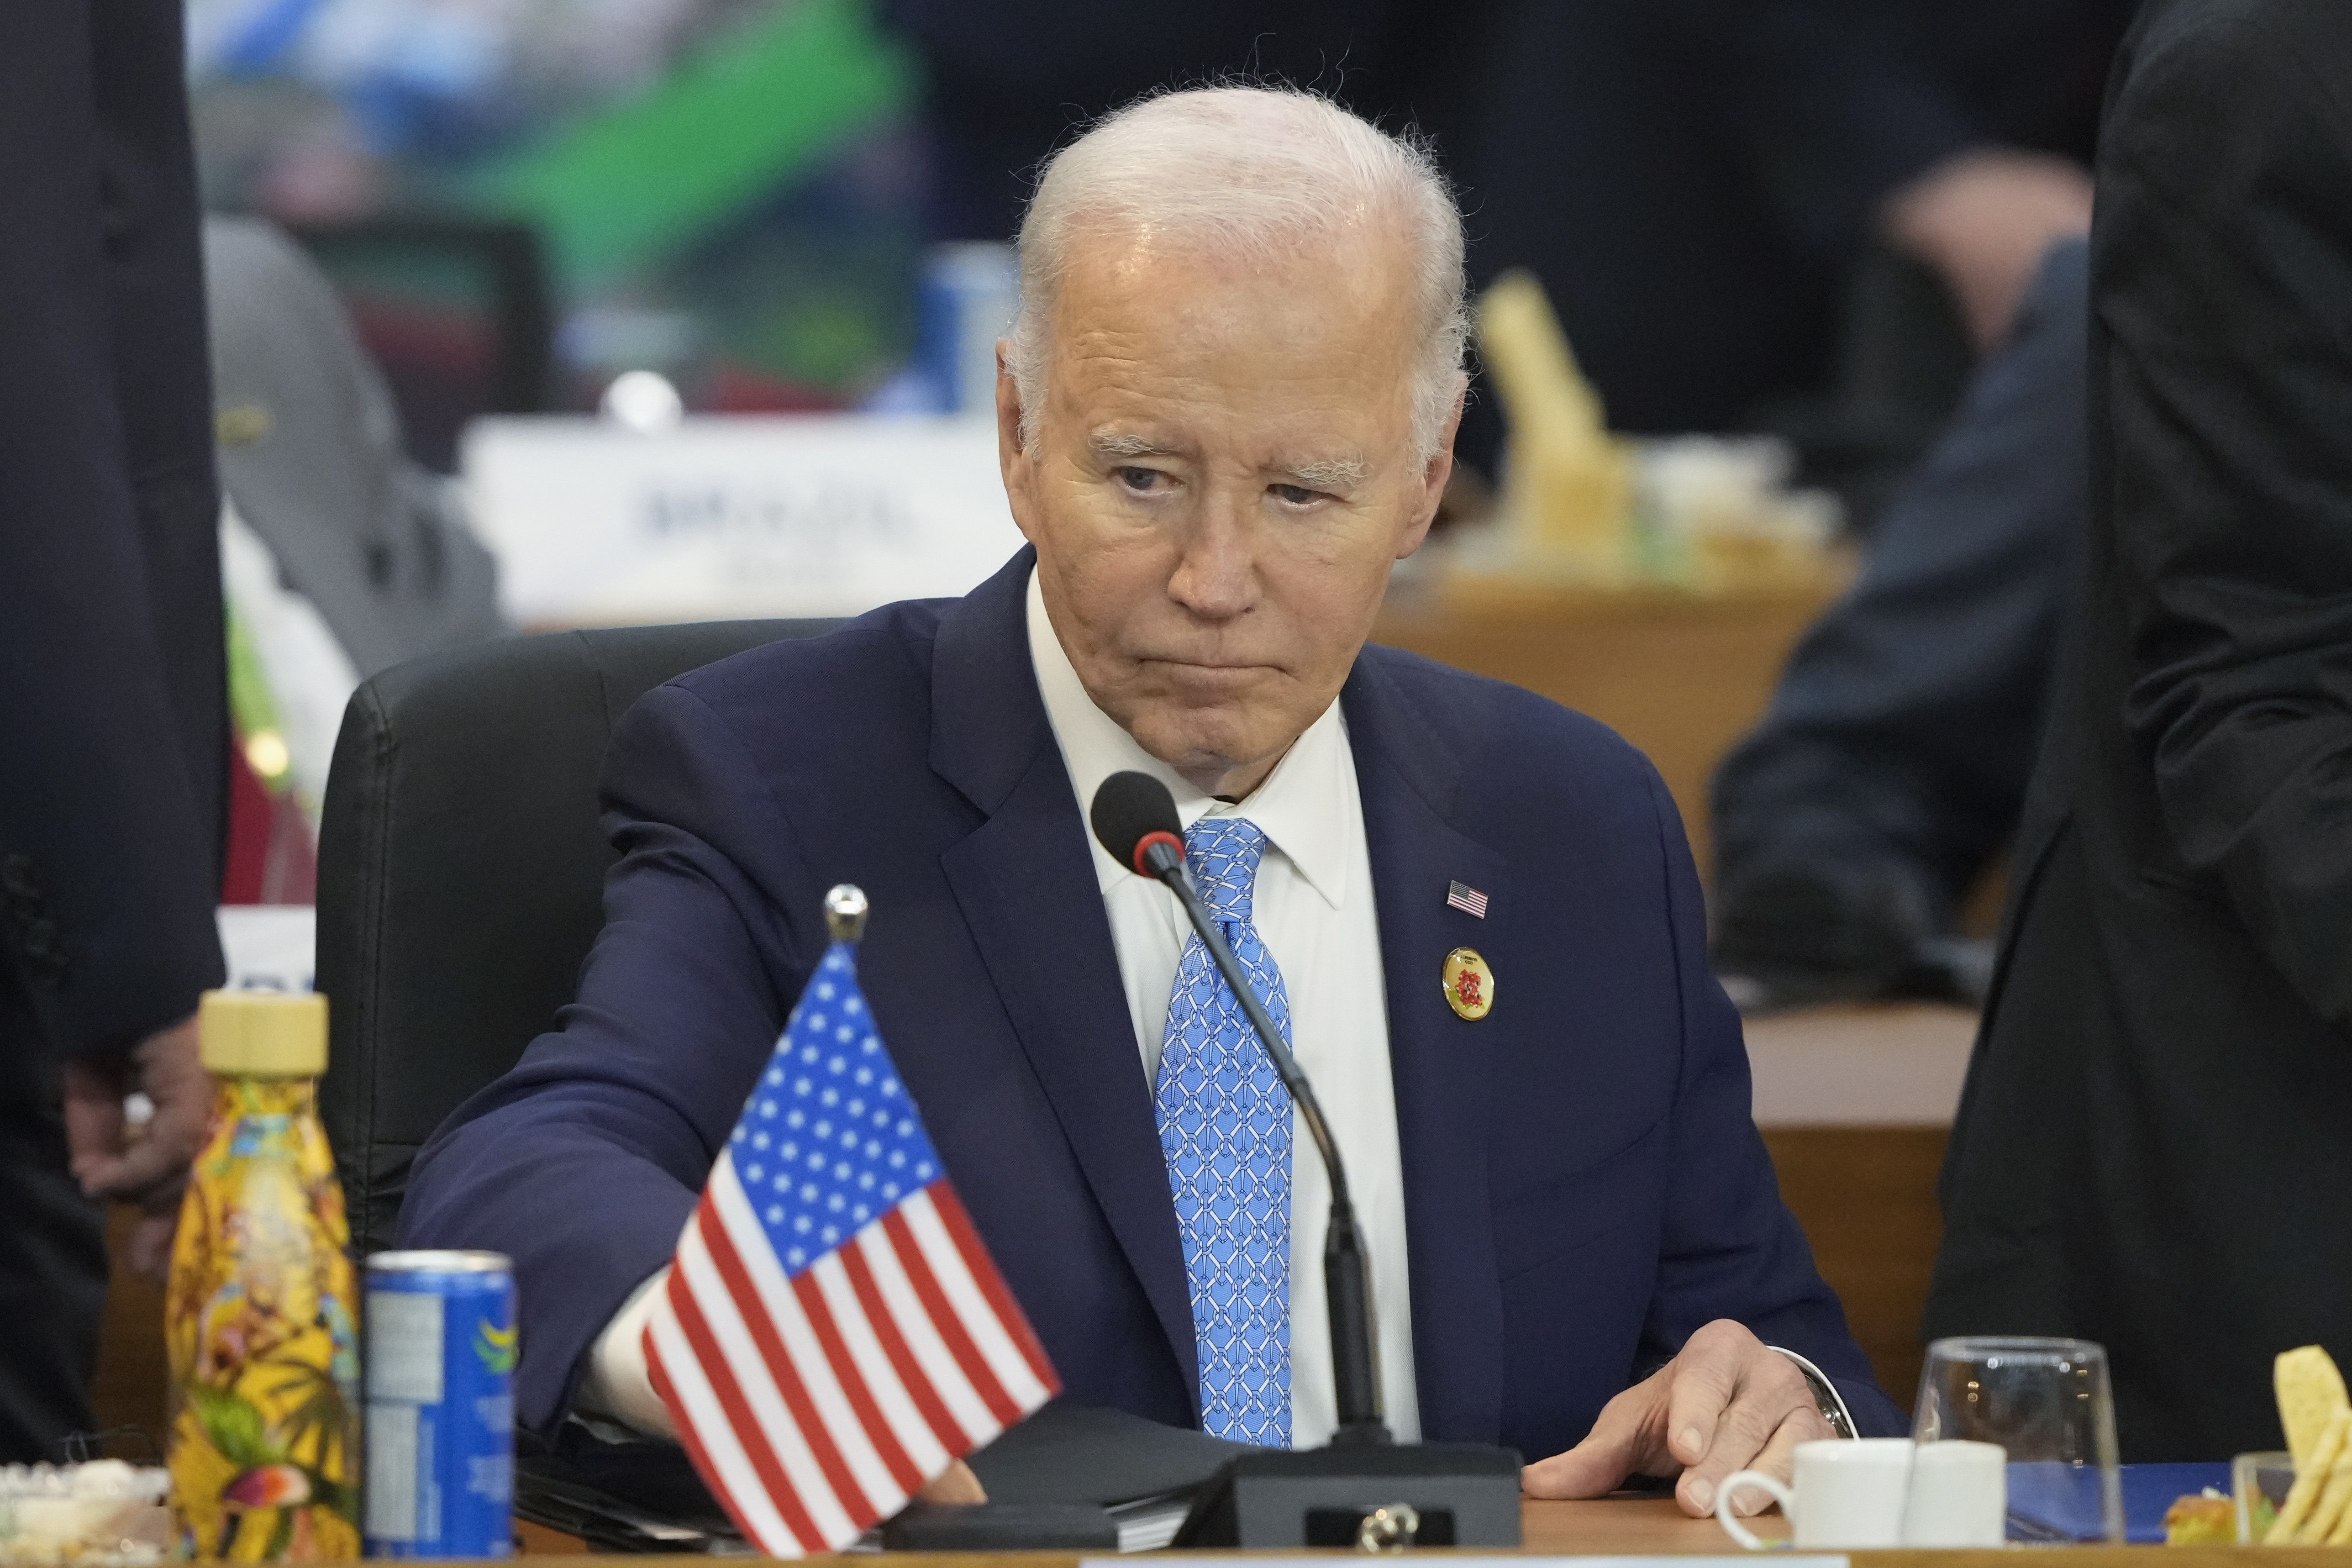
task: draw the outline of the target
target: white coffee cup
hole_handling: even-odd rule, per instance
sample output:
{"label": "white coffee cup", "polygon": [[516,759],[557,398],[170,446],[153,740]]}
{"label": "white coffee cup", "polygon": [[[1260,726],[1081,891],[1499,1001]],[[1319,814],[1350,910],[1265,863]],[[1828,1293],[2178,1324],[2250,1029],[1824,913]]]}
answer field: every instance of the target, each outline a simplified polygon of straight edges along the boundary
{"label": "white coffee cup", "polygon": [[2006,1507],[2005,1452],[1996,1445],[1951,1441],[1916,1446],[1908,1438],[1823,1439],[1801,1444],[1792,1453],[1791,1485],[1758,1471],[1740,1471],[1727,1479],[1718,1489],[1715,1512],[1726,1531],[1745,1549],[1760,1550],[1768,1546],[1741,1522],[1734,1510],[1734,1494],[1750,1486],[1771,1493],[1790,1519],[1798,1549],[1870,1549],[1911,1546],[1998,1546],[2003,1542]]}
{"label": "white coffee cup", "polygon": [[2000,1547],[2005,1543],[2007,1514],[2007,1453],[2000,1445],[1980,1441],[1942,1440],[1918,1444],[1913,1459],[1901,1544],[1909,1547]]}

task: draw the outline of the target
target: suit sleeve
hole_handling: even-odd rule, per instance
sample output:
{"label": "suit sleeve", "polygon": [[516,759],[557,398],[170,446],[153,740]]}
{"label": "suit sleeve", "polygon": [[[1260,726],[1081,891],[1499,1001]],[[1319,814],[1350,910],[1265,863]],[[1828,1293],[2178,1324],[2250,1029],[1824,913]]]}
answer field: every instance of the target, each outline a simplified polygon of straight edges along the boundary
{"label": "suit sleeve", "polygon": [[226,761],[224,641],[195,205],[177,0],[128,0],[101,7],[68,2],[0,9],[0,984],[22,989],[45,1041],[62,1052],[109,1054],[185,1016],[223,973],[215,925]]}
{"label": "suit sleeve", "polygon": [[1703,909],[1697,879],[1676,808],[1654,773],[1648,781],[1663,845],[1684,1037],[1684,1060],[1672,1125],[1671,1172],[1656,1286],[1644,1331],[1645,1353],[1656,1363],[1672,1357],[1696,1330],[1719,1318],[1739,1321],[1767,1343],[1794,1352],[1814,1363],[1843,1395],[1861,1434],[1901,1435],[1908,1425],[1874,1382],[1868,1362],[1852,1338],[1837,1297],[1819,1276],[1802,1231],[1780,1198],[1770,1160],[1753,1121],[1751,1079],[1738,1017],[1706,963]]}
{"label": "suit sleeve", "polygon": [[551,1435],[567,1415],[588,1351],[638,1284],[664,1266],[824,942],[823,931],[770,905],[754,879],[794,888],[805,879],[793,867],[747,867],[730,857],[728,825],[785,819],[735,735],[691,692],[674,685],[652,691],[629,711],[615,735],[604,781],[605,825],[622,856],[606,880],[604,927],[583,967],[576,999],[508,1074],[462,1106],[418,1155],[402,1214],[403,1245],[495,1249],[514,1258],[524,1328],[515,1390],[519,1422]]}
{"label": "suit sleeve", "polygon": [[2123,595],[2133,606],[2128,648],[2105,652],[2132,661],[2124,721],[2148,765],[2166,826],[2183,863],[2215,884],[2273,965],[2336,1028],[2352,1031],[2352,32],[2331,0],[2213,6],[2142,52],[2117,90],[2103,136],[2093,296],[2104,347],[2092,370],[2112,561],[2095,563],[2094,590]]}
{"label": "suit sleeve", "polygon": [[1975,378],[1960,413],[1874,527],[1860,580],[1806,635],[1782,673],[1768,718],[1724,763],[1713,781],[1717,896],[1753,875],[1798,861],[1894,859],[1926,873],[1941,921],[2017,824],[2033,762],[2063,590],[2086,520],[2084,389],[2087,303],[2086,247],[2072,239],[2053,247],[2025,303],[2018,331]]}

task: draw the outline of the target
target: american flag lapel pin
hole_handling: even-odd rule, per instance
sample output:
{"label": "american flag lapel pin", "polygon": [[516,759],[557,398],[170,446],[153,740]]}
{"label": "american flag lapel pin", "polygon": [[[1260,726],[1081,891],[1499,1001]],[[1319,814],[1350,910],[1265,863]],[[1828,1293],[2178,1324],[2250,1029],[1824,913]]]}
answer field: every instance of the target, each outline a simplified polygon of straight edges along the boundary
{"label": "american flag lapel pin", "polygon": [[1475,918],[1484,919],[1487,913],[1488,895],[1474,889],[1458,880],[1449,882],[1446,902],[1449,907],[1465,911]]}

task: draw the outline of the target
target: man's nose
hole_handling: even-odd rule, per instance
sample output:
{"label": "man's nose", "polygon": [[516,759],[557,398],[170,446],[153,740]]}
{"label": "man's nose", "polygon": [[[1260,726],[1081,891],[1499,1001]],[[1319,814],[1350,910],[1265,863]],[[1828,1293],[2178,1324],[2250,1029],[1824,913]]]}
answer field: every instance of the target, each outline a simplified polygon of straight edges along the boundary
{"label": "man's nose", "polygon": [[1255,597],[1255,566],[1252,521],[1236,497],[1222,490],[1209,495],[1183,535],[1182,551],[1170,584],[1170,595],[1197,616],[1213,620],[1225,620],[1247,611]]}

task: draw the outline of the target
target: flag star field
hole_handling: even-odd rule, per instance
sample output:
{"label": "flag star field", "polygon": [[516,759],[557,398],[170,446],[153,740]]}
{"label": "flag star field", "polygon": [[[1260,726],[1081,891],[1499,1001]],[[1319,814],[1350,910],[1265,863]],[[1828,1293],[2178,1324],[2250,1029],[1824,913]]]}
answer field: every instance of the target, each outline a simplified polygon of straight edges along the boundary
{"label": "flag star field", "polygon": [[837,948],[829,953],[801,1000],[733,1134],[731,1154],[745,1192],[789,1277],[802,1272],[905,1197],[940,1177],[940,1163],[914,1106],[892,1067],[853,979],[847,958]]}

